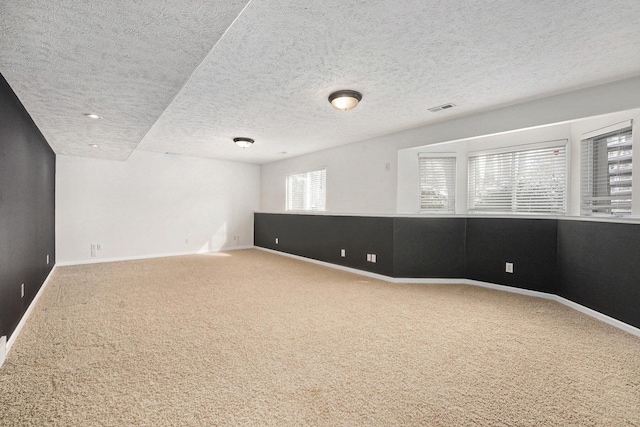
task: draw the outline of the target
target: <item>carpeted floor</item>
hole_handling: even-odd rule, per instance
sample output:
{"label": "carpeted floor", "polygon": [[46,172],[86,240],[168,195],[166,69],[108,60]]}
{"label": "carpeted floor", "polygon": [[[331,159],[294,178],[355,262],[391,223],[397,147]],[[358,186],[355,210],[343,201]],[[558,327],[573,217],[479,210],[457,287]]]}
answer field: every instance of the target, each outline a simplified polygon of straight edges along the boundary
{"label": "carpeted floor", "polygon": [[425,285],[391,284],[255,250],[215,254],[58,268],[0,371],[0,426],[208,426],[212,425],[335,426],[640,426],[640,340],[555,302],[463,285]]}

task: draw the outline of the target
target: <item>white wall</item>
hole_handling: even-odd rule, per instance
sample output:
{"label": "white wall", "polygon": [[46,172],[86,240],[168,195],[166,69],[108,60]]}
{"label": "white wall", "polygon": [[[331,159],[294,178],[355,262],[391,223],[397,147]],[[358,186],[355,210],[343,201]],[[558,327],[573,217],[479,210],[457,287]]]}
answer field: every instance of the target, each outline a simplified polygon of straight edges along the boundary
{"label": "white wall", "polygon": [[363,142],[343,146],[336,149],[326,150],[307,155],[261,166],[261,201],[261,210],[267,212],[285,211],[286,201],[286,175],[327,167],[326,184],[326,208],[328,212],[353,213],[385,212],[390,213],[395,211],[395,201],[394,197],[396,184],[396,148],[391,145]]}
{"label": "white wall", "polygon": [[[253,212],[259,208],[260,193],[259,189],[260,169],[257,165],[139,151],[135,151],[126,162],[65,156],[57,155],[56,188],[56,248],[57,262],[61,264],[186,253],[216,251],[253,245]],[[91,257],[91,243],[99,243],[102,248],[95,258]]]}
{"label": "white wall", "polygon": [[[398,151],[403,149],[547,125],[636,108],[640,107],[640,77],[625,80],[540,99],[418,128],[264,165],[261,169],[261,212],[280,212],[285,210],[285,179],[288,174],[327,167],[327,213],[397,214],[398,188]],[[385,170],[386,163],[390,163],[390,171]]]}

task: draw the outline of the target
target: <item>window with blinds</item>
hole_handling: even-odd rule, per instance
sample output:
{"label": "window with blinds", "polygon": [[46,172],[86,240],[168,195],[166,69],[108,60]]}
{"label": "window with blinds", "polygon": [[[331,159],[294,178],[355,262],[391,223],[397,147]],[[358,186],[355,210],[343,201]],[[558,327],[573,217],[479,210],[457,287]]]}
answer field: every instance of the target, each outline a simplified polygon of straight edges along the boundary
{"label": "window with blinds", "polygon": [[449,155],[434,157],[427,155],[419,154],[419,171],[420,193],[419,203],[421,212],[455,213],[455,192],[456,160],[455,155]]}
{"label": "window with blinds", "polygon": [[581,178],[582,196],[582,212],[587,215],[592,214],[618,215],[622,216],[631,214],[632,190],[632,125],[631,120],[602,130],[597,135],[593,135],[594,132],[584,135],[588,137],[581,141],[581,152],[582,174]]}
{"label": "window with blinds", "polygon": [[537,145],[526,149],[474,155],[469,156],[468,206],[469,212],[529,213],[552,214],[562,214],[566,213],[567,173],[566,140]]}
{"label": "window with blinds", "polygon": [[311,171],[287,176],[286,185],[286,210],[299,211],[324,211],[326,208],[326,169]]}

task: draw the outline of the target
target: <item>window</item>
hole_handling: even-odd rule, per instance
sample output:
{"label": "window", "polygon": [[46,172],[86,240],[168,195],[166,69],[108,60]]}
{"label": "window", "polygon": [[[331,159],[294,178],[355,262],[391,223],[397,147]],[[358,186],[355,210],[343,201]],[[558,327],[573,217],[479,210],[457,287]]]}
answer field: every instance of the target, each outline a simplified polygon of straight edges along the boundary
{"label": "window", "polygon": [[456,160],[455,155],[451,154],[444,155],[440,154],[432,156],[424,154],[419,154],[420,206],[420,212],[428,212],[451,213],[455,213],[455,190]]}
{"label": "window", "polygon": [[581,141],[582,161],[582,174],[581,178],[582,196],[582,213],[587,214],[627,215],[631,214],[632,187],[632,121],[627,121],[601,130],[585,134],[586,138]]}
{"label": "window", "polygon": [[526,149],[471,155],[469,159],[469,197],[468,206],[470,212],[536,213],[557,214],[566,212],[566,189],[567,181],[566,140],[534,145]]}
{"label": "window", "polygon": [[326,208],[326,169],[311,171],[287,176],[286,187],[286,210],[315,211],[324,211]]}

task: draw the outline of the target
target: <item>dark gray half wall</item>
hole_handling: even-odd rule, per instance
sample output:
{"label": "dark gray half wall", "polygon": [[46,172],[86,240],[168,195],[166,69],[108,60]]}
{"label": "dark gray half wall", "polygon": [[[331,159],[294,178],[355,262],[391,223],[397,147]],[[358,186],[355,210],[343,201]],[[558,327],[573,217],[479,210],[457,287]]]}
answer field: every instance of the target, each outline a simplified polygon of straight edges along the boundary
{"label": "dark gray half wall", "polygon": [[[466,278],[470,279],[555,294],[557,287],[557,220],[553,219],[474,218],[467,218],[466,250],[467,270]],[[515,271],[509,274],[505,270],[506,262],[513,262]]]}
{"label": "dark gray half wall", "polygon": [[394,218],[394,277],[415,278],[466,278],[465,264],[466,218]]}
{"label": "dark gray half wall", "polygon": [[[389,276],[393,275],[393,218],[385,217],[364,217],[317,215],[275,214],[255,213],[254,218],[254,241],[257,246],[344,266]],[[367,262],[367,254],[376,254],[376,263]],[[347,256],[341,257],[341,249],[345,249]],[[278,243],[274,243],[277,237]]]}
{"label": "dark gray half wall", "polygon": [[[640,329],[640,225],[551,219],[511,218],[409,218],[273,214],[255,213],[255,245],[305,257],[398,278],[434,278],[469,279],[558,295]],[[378,253],[378,264],[366,263],[366,253]],[[505,272],[505,262],[514,263],[514,273]],[[340,258],[340,248],[347,248],[347,258]]]}
{"label": "dark gray half wall", "polygon": [[[55,262],[55,155],[25,109],[4,78],[0,74],[0,335],[10,336],[51,270]],[[24,282],[25,295],[21,298],[21,286]],[[46,259],[47,253],[50,257],[48,265]]]}
{"label": "dark gray half wall", "polygon": [[558,295],[582,305],[640,328],[640,225],[630,224],[560,220],[558,224],[558,267],[560,275]]}

